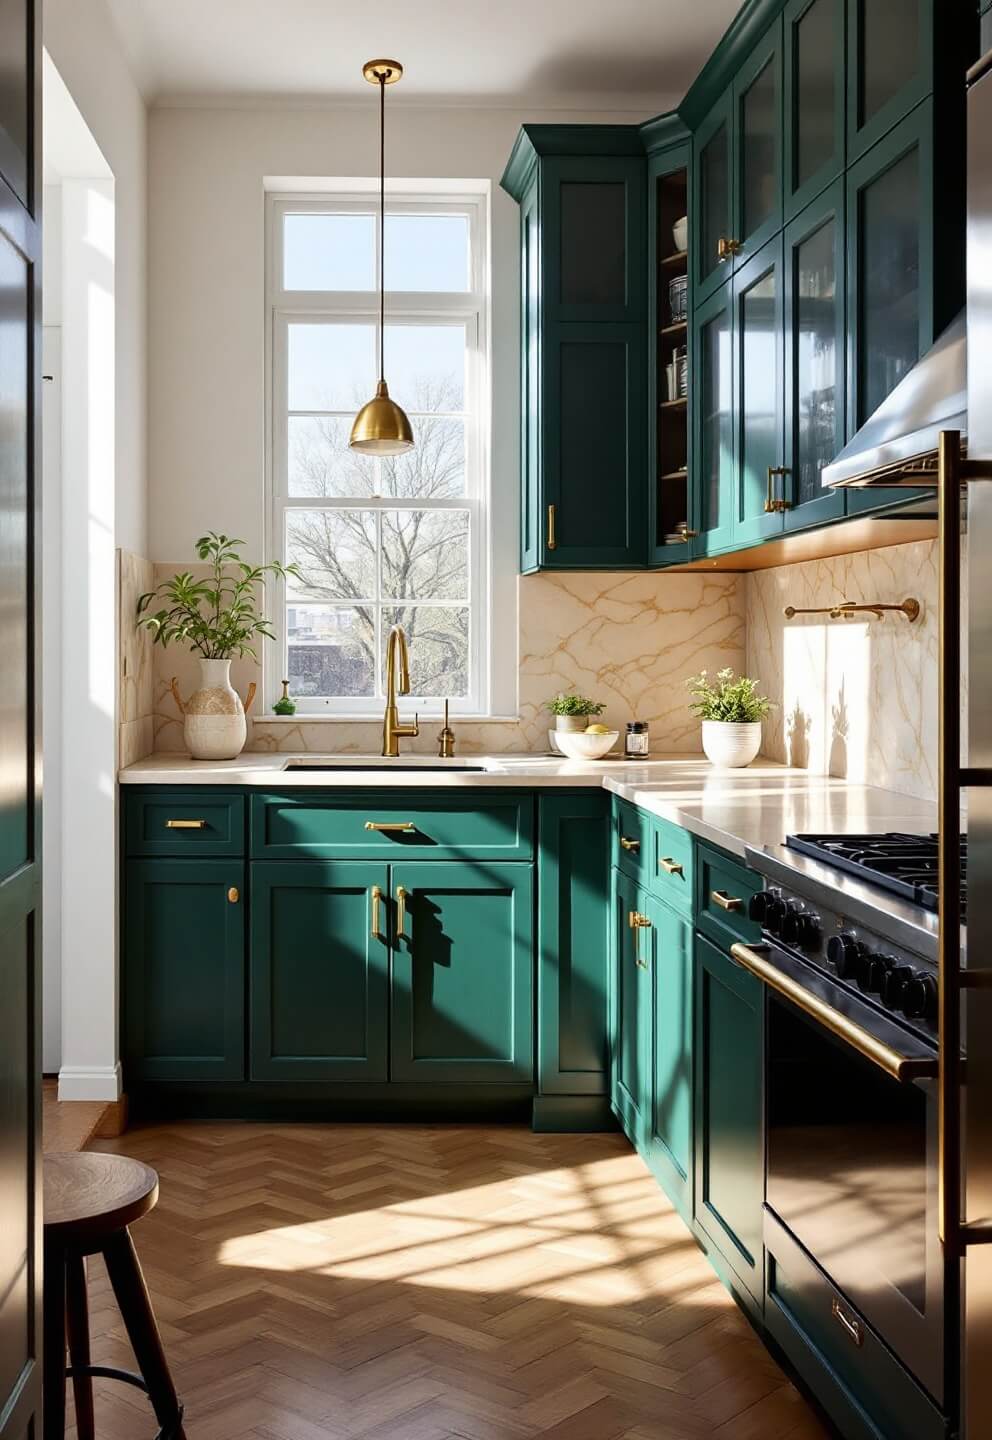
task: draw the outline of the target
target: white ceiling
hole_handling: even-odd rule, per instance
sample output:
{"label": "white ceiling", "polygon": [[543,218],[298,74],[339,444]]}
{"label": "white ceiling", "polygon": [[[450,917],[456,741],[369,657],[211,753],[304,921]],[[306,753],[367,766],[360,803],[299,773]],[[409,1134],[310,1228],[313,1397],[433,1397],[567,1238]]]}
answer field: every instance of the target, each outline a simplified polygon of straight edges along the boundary
{"label": "white ceiling", "polygon": [[389,97],[393,104],[459,104],[635,112],[646,117],[678,102],[739,7],[738,0],[456,0],[108,0],[146,99],[157,104],[238,103],[248,99],[306,104],[367,102],[368,92],[360,73],[363,61],[380,55],[399,59],[407,69],[404,81]]}

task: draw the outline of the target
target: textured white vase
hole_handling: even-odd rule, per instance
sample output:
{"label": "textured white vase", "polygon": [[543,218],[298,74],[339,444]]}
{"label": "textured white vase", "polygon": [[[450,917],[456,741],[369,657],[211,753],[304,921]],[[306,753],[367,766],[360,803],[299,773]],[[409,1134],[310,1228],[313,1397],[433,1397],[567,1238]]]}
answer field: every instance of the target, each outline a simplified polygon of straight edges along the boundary
{"label": "textured white vase", "polygon": [[[184,713],[184,739],[192,758],[206,760],[236,759],[246,744],[247,732],[245,707],[230,682],[230,659],[200,659],[201,685],[186,701],[182,701],[174,679],[173,692]],[[248,699],[249,706],[254,693],[252,685]]]}
{"label": "textured white vase", "polygon": [[761,722],[737,723],[703,720],[702,725],[702,744],[704,752],[712,764],[721,768],[737,768],[746,766],[752,762],[760,751],[762,731]]}

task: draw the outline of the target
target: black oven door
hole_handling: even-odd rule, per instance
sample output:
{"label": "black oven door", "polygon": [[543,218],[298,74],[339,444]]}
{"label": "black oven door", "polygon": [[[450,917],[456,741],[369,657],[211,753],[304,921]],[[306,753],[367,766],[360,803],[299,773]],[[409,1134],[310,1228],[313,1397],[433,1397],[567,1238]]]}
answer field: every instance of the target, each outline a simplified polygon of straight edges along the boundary
{"label": "black oven door", "polygon": [[[944,1389],[943,1325],[944,1273],[937,1221],[937,1112],[935,1079],[897,1079],[814,1016],[769,985],[766,1031],[767,1205],[923,1386],[941,1403]],[[804,967],[821,1001],[835,1004],[839,1013],[890,1044],[900,1036],[894,1022],[810,967]],[[920,1055],[923,1042],[906,1033],[906,1048]],[[783,961],[801,978],[800,962],[787,955]]]}

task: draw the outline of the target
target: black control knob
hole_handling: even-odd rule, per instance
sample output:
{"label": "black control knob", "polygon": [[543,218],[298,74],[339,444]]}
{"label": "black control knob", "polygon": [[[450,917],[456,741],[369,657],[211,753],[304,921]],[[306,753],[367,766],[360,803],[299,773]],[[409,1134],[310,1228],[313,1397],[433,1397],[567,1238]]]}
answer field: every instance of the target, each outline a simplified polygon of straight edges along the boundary
{"label": "black control knob", "polygon": [[781,937],[788,943],[797,943],[799,936],[800,918],[804,910],[800,901],[790,900],[785,903],[785,912],[781,924]]}
{"label": "black control knob", "polygon": [[842,932],[831,937],[828,942],[827,951],[828,958],[834,965],[841,979],[855,979],[859,962],[866,952],[864,946],[857,940],[852,932]]}
{"label": "black control knob", "polygon": [[762,925],[766,918],[769,902],[779,899],[776,892],[766,889],[755,893],[750,898],[748,905],[748,918]]}
{"label": "black control knob", "polygon": [[767,903],[763,928],[774,935],[780,935],[787,911],[786,903],[780,896],[772,895]]}
{"label": "black control knob", "polygon": [[797,942],[802,949],[812,950],[817,948],[821,939],[820,917],[813,912],[805,911],[797,919]]}
{"label": "black control knob", "polygon": [[911,967],[893,962],[883,978],[879,993],[882,1004],[888,1009],[901,1009],[904,994],[907,983],[913,979],[914,973]]}
{"label": "black control knob", "polygon": [[907,981],[903,992],[901,1009],[908,1019],[922,1019],[930,1023],[936,1022],[938,1007],[938,990],[935,978],[925,972],[918,972]]}
{"label": "black control knob", "polygon": [[893,963],[890,957],[874,955],[866,952],[860,959],[858,963],[856,976],[858,987],[865,993],[880,993],[886,976]]}

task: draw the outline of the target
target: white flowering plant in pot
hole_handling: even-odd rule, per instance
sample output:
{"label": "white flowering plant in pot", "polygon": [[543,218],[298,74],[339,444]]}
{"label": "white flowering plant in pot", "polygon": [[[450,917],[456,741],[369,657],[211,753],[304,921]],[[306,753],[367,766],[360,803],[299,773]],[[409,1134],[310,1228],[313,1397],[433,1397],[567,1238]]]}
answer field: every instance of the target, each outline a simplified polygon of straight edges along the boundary
{"label": "white flowering plant in pot", "polygon": [[702,747],[710,762],[721,768],[738,768],[750,764],[761,750],[762,722],[773,707],[773,702],[758,692],[758,680],[747,676],[736,676],[732,668],[726,667],[711,678],[705,670],[687,680],[686,684],[693,698],[689,708],[702,720]]}

